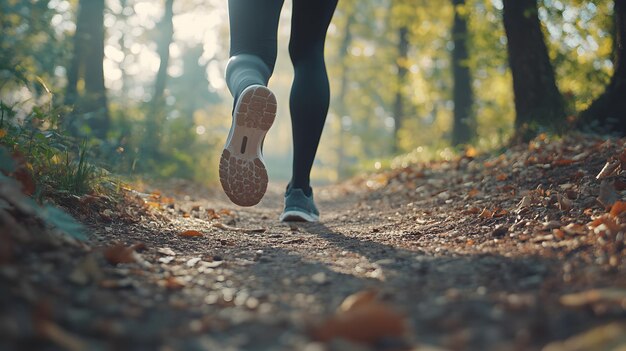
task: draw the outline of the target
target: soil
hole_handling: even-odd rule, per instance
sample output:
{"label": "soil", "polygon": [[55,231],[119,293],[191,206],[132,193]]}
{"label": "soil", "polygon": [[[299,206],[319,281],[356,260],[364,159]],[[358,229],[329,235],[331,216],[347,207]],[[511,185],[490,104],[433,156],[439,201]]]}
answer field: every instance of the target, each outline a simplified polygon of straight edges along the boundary
{"label": "soil", "polygon": [[[282,185],[271,184],[263,201],[252,209],[233,206],[218,188],[208,189],[181,180],[126,190],[122,201],[100,196],[59,198],[55,201],[86,223],[90,236],[84,243],[52,231],[21,241],[5,233],[0,239],[11,246],[0,262],[0,350],[418,350],[613,350],[626,346],[626,255],[623,249],[626,215],[620,201],[626,200],[620,158],[625,156],[626,141],[575,137],[553,142],[544,137],[496,155],[477,156],[469,149],[465,157],[451,161],[409,165],[314,190],[323,221],[315,224],[277,222],[282,207]],[[349,313],[339,307],[349,295],[366,291],[374,291],[382,312],[363,312],[356,319],[344,318]],[[2,230],[16,226],[34,228],[28,220],[17,217],[12,225],[4,219]],[[386,316],[407,328],[384,333],[390,324]],[[595,179],[607,162],[617,166]],[[354,336],[350,328],[366,332],[371,338]]]}

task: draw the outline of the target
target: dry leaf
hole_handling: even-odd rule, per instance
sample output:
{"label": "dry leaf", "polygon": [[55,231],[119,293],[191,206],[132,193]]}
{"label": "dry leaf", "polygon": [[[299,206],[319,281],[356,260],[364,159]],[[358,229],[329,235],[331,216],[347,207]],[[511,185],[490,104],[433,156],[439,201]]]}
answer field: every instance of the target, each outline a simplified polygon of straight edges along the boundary
{"label": "dry leaf", "polygon": [[373,297],[371,292],[362,292],[347,298],[341,306],[338,312],[313,331],[313,337],[317,340],[326,342],[338,338],[342,338],[361,343],[369,344],[373,344],[384,338],[401,338],[406,337],[408,330],[408,326],[404,316],[398,313],[385,303],[378,301]]}
{"label": "dry leaf", "polygon": [[220,215],[229,216],[234,216],[235,214],[232,210],[226,209],[221,209],[219,212]]}
{"label": "dry leaf", "polygon": [[104,257],[109,263],[114,265],[122,263],[133,263],[137,261],[135,250],[137,245],[133,245],[128,247],[120,243],[118,243],[106,248],[103,253]]}
{"label": "dry leaf", "polygon": [[493,217],[493,212],[489,210],[486,208],[485,207],[479,215],[480,218],[488,219]]}
{"label": "dry leaf", "polygon": [[615,218],[609,214],[606,214],[597,218],[588,224],[589,227],[594,230],[595,234],[600,234],[607,231],[607,230],[612,233],[616,233],[621,230],[621,226],[616,222]]}
{"label": "dry leaf", "polygon": [[185,283],[181,280],[175,277],[171,276],[170,276],[160,282],[160,286],[161,285],[168,289],[173,290],[177,290],[181,289],[185,287]]}
{"label": "dry leaf", "polygon": [[200,232],[195,230],[189,230],[179,233],[179,236],[188,237],[198,237],[204,235]]}
{"label": "dry leaf", "polygon": [[572,159],[556,159],[558,160],[553,160],[552,163],[553,166],[565,166],[573,164],[576,161]]}
{"label": "dry leaf", "polygon": [[620,201],[616,201],[611,208],[610,214],[613,216],[617,217],[621,215],[625,210],[626,212],[626,202]]}
{"label": "dry leaf", "polygon": [[218,219],[221,217],[214,209],[207,209],[207,215],[209,220]]}
{"label": "dry leaf", "polygon": [[471,189],[468,193],[468,197],[471,198],[472,198],[479,194],[481,192],[478,189],[475,188]]}

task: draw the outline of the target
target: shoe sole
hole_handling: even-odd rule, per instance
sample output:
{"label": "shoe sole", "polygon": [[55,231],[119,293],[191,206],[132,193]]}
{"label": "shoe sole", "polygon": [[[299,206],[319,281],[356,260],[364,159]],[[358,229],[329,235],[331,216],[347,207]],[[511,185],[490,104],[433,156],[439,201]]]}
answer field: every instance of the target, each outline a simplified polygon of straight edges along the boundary
{"label": "shoe sole", "polygon": [[319,222],[319,216],[312,214],[295,210],[290,210],[290,211],[283,212],[279,218],[280,222]]}
{"label": "shoe sole", "polygon": [[219,174],[221,184],[226,194],[232,202],[240,206],[252,206],[258,204],[266,192],[268,181],[267,171],[262,155],[262,145],[265,135],[272,125],[276,117],[277,105],[275,96],[267,87],[257,85],[248,87],[242,92],[234,110],[232,123],[228,138],[220,159]]}

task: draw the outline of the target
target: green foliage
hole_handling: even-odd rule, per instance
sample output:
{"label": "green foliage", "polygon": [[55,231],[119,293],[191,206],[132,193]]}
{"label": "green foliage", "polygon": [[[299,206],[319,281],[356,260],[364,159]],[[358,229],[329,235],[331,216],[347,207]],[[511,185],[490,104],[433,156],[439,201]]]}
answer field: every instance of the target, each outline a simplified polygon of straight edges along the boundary
{"label": "green foliage", "polygon": [[87,144],[83,142],[82,147],[78,147],[75,139],[63,133],[59,126],[59,119],[65,109],[62,107],[55,109],[42,108],[37,106],[27,113],[0,102],[0,113],[8,118],[1,120],[0,127],[5,137],[0,138],[0,143],[9,149],[14,154],[24,158],[22,167],[26,167],[32,174],[40,190],[71,193],[76,195],[80,195],[97,191],[98,185],[102,178],[103,171],[94,165],[87,162],[88,154]]}

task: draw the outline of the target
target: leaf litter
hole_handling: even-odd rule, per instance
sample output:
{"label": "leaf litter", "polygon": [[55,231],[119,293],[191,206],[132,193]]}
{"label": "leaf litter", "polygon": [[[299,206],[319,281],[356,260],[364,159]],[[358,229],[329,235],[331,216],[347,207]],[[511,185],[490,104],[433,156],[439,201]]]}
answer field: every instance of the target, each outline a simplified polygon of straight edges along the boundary
{"label": "leaf litter", "polygon": [[[324,223],[286,226],[275,221],[280,212],[282,192],[269,189],[266,207],[234,210],[213,191],[179,181],[159,185],[159,191],[128,188],[120,201],[94,196],[54,199],[85,223],[91,238],[83,243],[58,235],[54,228],[46,228],[0,208],[1,243],[0,275],[1,290],[3,341],[10,347],[28,339],[67,348],[106,349],[114,346],[128,349],[159,348],[187,349],[189,345],[209,345],[208,349],[318,350],[463,349],[572,349],[576,345],[622,345],[625,282],[624,240],[626,213],[623,164],[625,141],[569,136],[555,142],[544,136],[498,155],[480,155],[474,150],[453,161],[413,164],[323,188],[318,191]],[[42,300],[51,305],[45,320],[57,326],[37,336],[33,315]]]}

